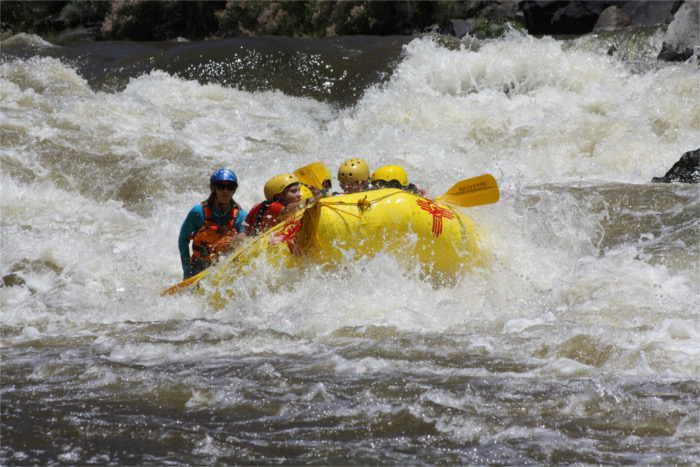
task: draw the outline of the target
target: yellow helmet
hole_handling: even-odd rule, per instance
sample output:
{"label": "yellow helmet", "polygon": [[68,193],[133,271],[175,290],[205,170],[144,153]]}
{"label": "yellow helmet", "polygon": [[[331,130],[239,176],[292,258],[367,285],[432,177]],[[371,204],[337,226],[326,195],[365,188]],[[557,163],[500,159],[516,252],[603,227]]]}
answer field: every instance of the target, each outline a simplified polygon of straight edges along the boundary
{"label": "yellow helmet", "polygon": [[306,186],[302,184],[301,186],[300,184],[301,198],[301,202],[304,203],[308,200],[312,198],[314,196],[312,191]]}
{"label": "yellow helmet", "polygon": [[368,179],[370,175],[369,168],[366,162],[360,159],[353,158],[355,159],[350,159],[344,162],[341,166],[338,173],[338,180],[341,182],[345,182],[364,181]]}
{"label": "yellow helmet", "polygon": [[267,182],[264,187],[264,191],[265,197],[267,201],[272,201],[274,196],[281,193],[289,186],[295,183],[299,183],[297,177],[291,174],[285,174],[274,177]]}
{"label": "yellow helmet", "polygon": [[383,180],[389,182],[393,180],[397,180],[402,186],[406,186],[408,184],[407,175],[405,171],[399,166],[395,165],[391,165],[389,166],[385,166],[378,169],[372,174],[371,182],[374,182],[378,180]]}

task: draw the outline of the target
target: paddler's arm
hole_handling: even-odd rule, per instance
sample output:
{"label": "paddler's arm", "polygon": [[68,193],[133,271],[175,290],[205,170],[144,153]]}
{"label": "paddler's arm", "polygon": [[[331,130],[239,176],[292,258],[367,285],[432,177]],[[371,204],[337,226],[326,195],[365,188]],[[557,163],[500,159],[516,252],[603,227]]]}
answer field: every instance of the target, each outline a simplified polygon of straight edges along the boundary
{"label": "paddler's arm", "polygon": [[201,205],[197,205],[189,212],[181,227],[178,239],[178,247],[180,255],[183,272],[183,277],[186,279],[191,276],[190,249],[189,250],[190,238],[191,236],[204,225],[204,214]]}
{"label": "paddler's arm", "polygon": [[222,239],[220,243],[216,244],[214,251],[216,256],[222,255],[228,253],[232,249],[237,248],[238,244],[247,238],[245,232],[234,235],[230,235]]}
{"label": "paddler's arm", "polygon": [[239,233],[235,237],[240,237],[242,233],[241,239],[246,239],[246,220],[249,213],[239,207],[239,211],[236,218],[234,226],[235,230]]}
{"label": "paddler's arm", "polygon": [[237,248],[238,244],[245,240],[247,237],[245,228],[246,228],[245,222],[248,215],[249,214],[237,205],[239,209],[234,225],[234,229],[238,233],[227,235],[224,241],[219,245],[215,249],[217,255],[224,254],[232,248]]}
{"label": "paddler's arm", "polygon": [[314,186],[310,186],[309,188],[312,192],[314,196],[306,201],[306,202],[303,207],[310,206],[312,205],[322,198],[326,196],[325,191],[321,190]]}
{"label": "paddler's arm", "polygon": [[243,241],[247,238],[247,236],[245,232],[240,232],[231,238],[230,243],[233,245],[239,243]]}
{"label": "paddler's arm", "polygon": [[309,187],[314,195],[313,197],[305,201],[300,201],[286,205],[279,213],[276,218],[281,221],[286,219],[295,215],[298,210],[311,205],[318,201],[320,199],[324,197],[323,193],[316,187],[311,186]]}
{"label": "paddler's arm", "polygon": [[303,207],[305,203],[299,201],[294,203],[290,203],[280,210],[276,218],[280,221],[284,220],[294,215],[299,209]]}
{"label": "paddler's arm", "polygon": [[245,221],[249,213],[239,207],[239,212],[238,212],[234,226],[235,229],[238,233],[232,237],[230,242],[232,246],[233,246],[241,242],[247,238],[245,226]]}

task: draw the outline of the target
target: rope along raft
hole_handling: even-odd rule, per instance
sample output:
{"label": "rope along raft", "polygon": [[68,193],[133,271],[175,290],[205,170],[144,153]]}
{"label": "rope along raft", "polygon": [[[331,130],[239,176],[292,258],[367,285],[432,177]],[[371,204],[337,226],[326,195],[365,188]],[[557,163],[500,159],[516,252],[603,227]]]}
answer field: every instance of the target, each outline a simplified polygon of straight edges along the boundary
{"label": "rope along raft", "polygon": [[449,280],[464,270],[480,262],[477,234],[471,221],[459,211],[449,206],[398,189],[385,189],[333,197],[323,198],[313,205],[301,211],[294,217],[277,225],[252,241],[243,245],[236,253],[223,259],[219,265],[164,292],[175,293],[197,283],[208,275],[207,283],[213,286],[217,296],[216,302],[225,301],[219,292],[229,288],[237,278],[261,264],[257,259],[264,256],[266,268],[291,268],[309,264],[334,266],[349,260],[358,260],[385,251],[395,256],[399,264],[411,270],[418,263],[422,275],[440,281]]}

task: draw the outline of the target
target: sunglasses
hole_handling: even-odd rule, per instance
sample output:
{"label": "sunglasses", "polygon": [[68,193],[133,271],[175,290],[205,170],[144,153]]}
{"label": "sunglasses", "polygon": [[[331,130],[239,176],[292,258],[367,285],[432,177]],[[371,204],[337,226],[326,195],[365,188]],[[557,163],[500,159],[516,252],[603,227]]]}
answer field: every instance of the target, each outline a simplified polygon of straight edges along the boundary
{"label": "sunglasses", "polygon": [[233,183],[219,183],[215,184],[216,189],[221,190],[235,191],[237,187],[237,185]]}

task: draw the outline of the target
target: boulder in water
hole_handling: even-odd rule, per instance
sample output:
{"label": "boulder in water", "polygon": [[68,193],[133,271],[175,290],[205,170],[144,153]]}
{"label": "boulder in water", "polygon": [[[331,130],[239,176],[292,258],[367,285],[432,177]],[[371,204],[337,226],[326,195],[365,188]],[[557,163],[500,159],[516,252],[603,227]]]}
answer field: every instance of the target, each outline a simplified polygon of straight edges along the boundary
{"label": "boulder in water", "polygon": [[684,61],[691,57],[700,46],[700,0],[691,0],[684,3],[676,12],[673,20],[670,24],[663,42],[662,49],[657,58],[660,60],[673,61]]}
{"label": "boulder in water", "polygon": [[601,13],[594,27],[594,30],[614,30],[628,26],[632,24],[631,20],[618,6],[610,6]]}
{"label": "boulder in water", "polygon": [[592,31],[602,11],[616,2],[609,1],[591,2],[581,1],[521,1],[518,7],[523,11],[528,32],[533,35],[557,35],[584,34]]}
{"label": "boulder in water", "polygon": [[667,25],[673,20],[673,16],[684,0],[677,0],[673,1],[663,0],[649,0],[643,1],[635,0],[637,1],[617,2],[622,11],[629,17],[633,25],[638,26],[650,26]]}
{"label": "boulder in water", "polygon": [[669,183],[673,182],[690,183],[700,183],[700,148],[693,151],[686,152],[663,177],[654,177],[651,182],[660,183]]}
{"label": "boulder in water", "polygon": [[[683,1],[661,1],[657,0],[641,1],[604,0],[598,1],[536,1],[524,0],[519,3],[519,8],[523,11],[528,32],[534,35],[578,35],[587,33],[593,30],[604,11],[611,7],[617,8],[609,11],[605,14],[613,16],[613,24],[619,27],[626,25],[625,15],[629,20],[629,26],[645,26],[669,24],[673,18],[673,13]],[[604,18],[604,22],[609,22],[611,18]],[[601,29],[603,25],[599,25],[596,29]]]}

